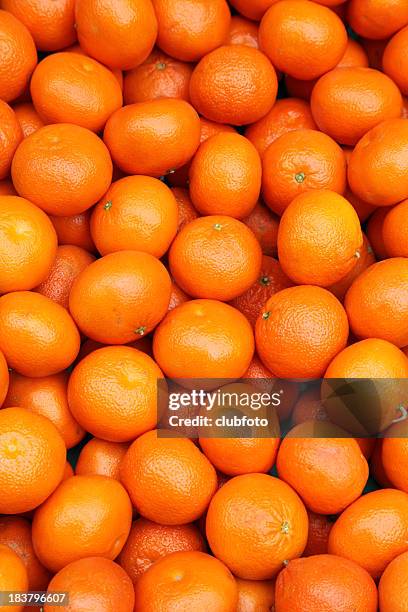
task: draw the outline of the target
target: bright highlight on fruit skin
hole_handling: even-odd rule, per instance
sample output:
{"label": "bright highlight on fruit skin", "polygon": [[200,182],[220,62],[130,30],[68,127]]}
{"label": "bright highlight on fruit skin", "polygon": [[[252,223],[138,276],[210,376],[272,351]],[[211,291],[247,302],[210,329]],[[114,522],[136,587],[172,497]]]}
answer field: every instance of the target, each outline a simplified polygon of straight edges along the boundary
{"label": "bright highlight on fruit skin", "polygon": [[49,595],[65,597],[61,611],[148,612],[263,612],[408,612],[408,585],[401,579],[408,566],[408,0],[0,0],[0,438],[0,608],[24,612],[34,593],[44,612],[56,612]]}

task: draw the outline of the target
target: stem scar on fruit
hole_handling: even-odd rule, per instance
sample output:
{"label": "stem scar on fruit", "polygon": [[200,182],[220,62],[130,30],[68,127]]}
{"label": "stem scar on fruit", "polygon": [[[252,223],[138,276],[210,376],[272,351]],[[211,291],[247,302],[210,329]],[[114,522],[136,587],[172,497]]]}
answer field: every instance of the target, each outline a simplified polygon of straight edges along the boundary
{"label": "stem scar on fruit", "polygon": [[138,335],[142,336],[144,335],[147,328],[145,327],[147,326],[142,326],[138,328],[137,328],[134,333]]}
{"label": "stem scar on fruit", "polygon": [[111,209],[113,203],[112,202],[110,199],[109,202],[108,200],[104,206],[104,210],[110,210],[110,207]]}
{"label": "stem scar on fruit", "polygon": [[295,179],[297,183],[303,183],[306,177],[306,175],[302,172],[298,172],[300,173],[295,174]]}
{"label": "stem scar on fruit", "polygon": [[262,315],[262,317],[265,321],[266,320],[270,317],[271,313],[270,311],[266,311],[268,312],[264,312]]}

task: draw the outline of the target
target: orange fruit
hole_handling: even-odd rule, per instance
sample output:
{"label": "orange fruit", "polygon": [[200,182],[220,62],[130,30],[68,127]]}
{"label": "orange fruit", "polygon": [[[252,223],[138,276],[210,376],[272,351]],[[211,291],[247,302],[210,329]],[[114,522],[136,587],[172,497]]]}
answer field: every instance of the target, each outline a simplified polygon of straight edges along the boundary
{"label": "orange fruit", "polygon": [[328,189],[340,194],[344,192],[346,185],[346,163],[344,154],[339,145],[327,135],[316,130],[302,129],[288,132],[276,139],[266,150],[262,159],[263,172],[262,179],[262,193],[265,203],[276,213],[281,215],[294,198],[305,192],[318,189]]}
{"label": "orange fruit", "polygon": [[179,98],[189,101],[189,83],[193,69],[190,64],[175,59],[158,50],[154,50],[150,55],[143,63],[132,70],[126,73],[124,80],[124,100],[125,104],[131,104],[139,102],[145,102],[159,98]]}
{"label": "orange fruit", "polygon": [[47,278],[36,287],[35,291],[49,298],[68,309],[69,302],[69,294],[75,279],[87,266],[95,260],[94,256],[79,247],[70,245],[58,246],[56,257],[53,265]]}
{"label": "orange fruit", "polygon": [[270,579],[276,575],[287,561],[300,556],[306,545],[308,526],[307,513],[301,500],[291,487],[277,478],[264,474],[245,474],[231,479],[220,488],[211,501],[206,518],[206,532],[208,541],[213,553],[219,559],[239,578],[258,580]]}
{"label": "orange fruit", "polygon": [[197,218],[199,215],[193,205],[190,198],[189,191],[181,187],[173,187],[172,192],[177,201],[178,209],[178,231],[180,230],[191,221]]}
{"label": "orange fruit", "polygon": [[383,70],[395,83],[403,94],[408,95],[408,83],[406,58],[408,50],[408,25],[394,35],[387,45],[384,52],[383,59]]}
{"label": "orange fruit", "polygon": [[74,475],[74,471],[71,465],[68,461],[66,461],[65,468],[63,476],[62,481],[66,480]]}
{"label": "orange fruit", "polygon": [[234,44],[245,45],[250,47],[259,48],[258,39],[258,27],[253,22],[238,15],[233,15],[231,18],[229,32],[227,37],[224,43],[229,44]]}
{"label": "orange fruit", "polygon": [[408,177],[405,171],[408,158],[407,140],[408,136],[408,122],[403,119],[390,119],[381,123],[366,133],[356,146],[351,156],[348,168],[348,179],[351,190],[360,198],[376,206],[388,206],[408,198]]}
{"label": "orange fruit", "polygon": [[408,294],[406,293],[408,269],[408,259],[400,257],[387,259],[372,265],[355,280],[348,291],[345,300],[345,306],[349,320],[351,329],[357,338],[361,339],[368,338],[374,338],[386,340],[401,348],[408,345]]}
{"label": "orange fruit", "polygon": [[[110,68],[111,71],[118,83],[122,92],[123,92],[123,83],[124,79],[122,70],[118,68]],[[67,52],[79,54],[83,56],[90,57],[83,49],[79,44],[75,44],[63,50]]]}
{"label": "orange fruit", "polygon": [[376,612],[378,599],[376,585],[368,573],[355,562],[332,555],[323,554],[290,561],[288,565],[279,575],[276,581],[275,594],[275,602],[276,610],[290,610],[294,612],[308,612],[312,609],[321,611],[325,610],[348,609],[354,612]]}
{"label": "orange fruit", "polygon": [[183,291],[179,288],[177,284],[172,281],[171,292],[170,300],[168,310],[172,310],[183,303],[189,301],[190,297]]}
{"label": "orange fruit", "polygon": [[[371,214],[376,210],[376,207],[369,203],[362,200],[353,193],[348,186],[347,186],[343,196],[348,200],[355,210],[361,222],[366,221]],[[345,150],[346,157],[346,161],[348,164],[347,157],[348,153],[351,157],[352,150],[349,152]]]}
{"label": "orange fruit", "polygon": [[146,354],[131,347],[119,346],[112,346],[99,349],[84,357],[75,367],[70,377],[68,388],[68,402],[73,415],[84,428],[93,435],[112,442],[124,442],[132,440],[155,426],[157,415],[156,405],[157,401],[157,380],[164,377],[156,363]]}
{"label": "orange fruit", "polygon": [[9,372],[7,363],[3,353],[0,350],[0,409],[2,406],[8,391],[9,383]]}
{"label": "orange fruit", "polygon": [[199,144],[200,136],[200,122],[197,114],[193,107],[184,100],[165,98],[129,105],[117,110],[109,119],[104,130],[104,140],[116,165],[127,174],[146,174],[159,177],[182,166],[192,158]]}
{"label": "orange fruit", "polygon": [[284,289],[273,296],[266,302],[263,313],[259,316],[255,328],[256,346],[259,356],[263,362],[276,376],[284,378],[316,378],[321,377],[332,359],[346,346],[348,337],[348,323],[345,311],[339,301],[325,289],[313,286],[299,286]]}
{"label": "orange fruit", "polygon": [[342,433],[340,429],[333,429],[333,425],[320,421],[309,421],[300,424],[291,429],[280,445],[277,458],[277,468],[279,477],[290,485],[299,494],[307,508],[319,514],[338,514],[361,495],[368,479],[369,471],[367,462],[362,454],[359,446],[354,439],[345,437],[332,437],[332,430],[334,435]]}
{"label": "orange fruit", "polygon": [[[74,476],[62,482],[41,506],[35,512],[32,529],[33,544],[36,553],[41,562],[55,574],[69,563],[85,557],[94,556],[102,557],[112,560],[117,557],[126,542],[131,526],[132,510],[129,497],[124,488],[119,482],[111,478],[97,475],[90,476]],[[75,532],[75,539],[71,536]]]}
{"label": "orange fruit", "polygon": [[333,525],[329,538],[329,553],[350,559],[369,572],[373,578],[378,578],[393,559],[404,552],[408,551],[408,494],[394,489],[381,489],[364,495],[350,505],[340,516]]}
{"label": "orange fruit", "polygon": [[0,194],[1,196],[6,195],[17,195],[17,193],[14,188],[12,181],[9,179],[2,179],[4,180],[0,180]]}
{"label": "orange fruit", "polygon": [[7,546],[17,554],[23,562],[27,572],[28,582],[28,589],[33,590],[45,590],[50,580],[50,573],[46,569],[39,561],[35,554],[33,547],[31,533],[31,525],[27,519],[16,516],[4,516],[0,518],[0,545]]}
{"label": "orange fruit", "polygon": [[80,339],[78,331],[71,317],[65,309],[48,298],[40,294],[27,291],[18,291],[3,295],[0,299],[0,316],[2,323],[0,330],[0,348],[3,352],[9,366],[24,376],[35,377],[49,376],[65,369],[71,365],[79,351]]}
{"label": "orange fruit", "polygon": [[314,79],[335,67],[344,54],[347,44],[347,32],[340,18],[328,8],[315,3],[311,4],[305,0],[283,0],[272,5],[262,19],[259,30],[259,39],[260,47],[270,59],[275,67],[293,77],[304,80]]}
{"label": "orange fruit", "polygon": [[2,51],[0,61],[0,99],[6,102],[14,100],[23,93],[28,83],[32,73],[37,63],[37,54],[35,45],[32,37],[29,31],[22,22],[9,12],[4,10],[0,10],[0,37],[2,41]]}
{"label": "orange fruit", "polygon": [[230,125],[218,123],[205,118],[206,117],[200,117],[200,143],[204,142],[209,138],[214,135],[226,132],[232,133],[236,133],[236,129]]}
{"label": "orange fruit", "polygon": [[401,580],[401,576],[406,575],[408,564],[408,552],[405,552],[394,559],[386,568],[381,577],[378,588],[380,610],[383,612],[406,612],[407,608],[407,597],[405,581]]}
{"label": "orange fruit", "polygon": [[[206,607],[213,612],[235,612],[237,603],[237,586],[234,578],[228,569],[217,559],[200,551],[183,551],[174,553],[158,560],[141,576],[135,586],[135,609],[150,612],[157,610],[196,610]],[[158,583],[162,588],[157,588]]]}
{"label": "orange fruit", "polygon": [[248,217],[241,220],[249,227],[254,234],[260,244],[263,254],[269,256],[276,257],[277,253],[277,239],[279,222],[279,218],[274,214],[265,206],[259,202],[258,202]]}
{"label": "orange fruit", "polygon": [[309,527],[307,543],[303,555],[305,557],[316,555],[326,554],[328,549],[328,539],[333,523],[327,516],[308,511]]}
{"label": "orange fruit", "polygon": [[211,215],[196,219],[185,226],[177,235],[169,251],[169,264],[171,272],[177,284],[189,295],[194,297],[223,300],[231,300],[249,289],[256,280],[260,272],[262,260],[262,253],[260,245],[249,228],[241,222],[229,216],[217,215]]}
{"label": "orange fruit", "polygon": [[53,265],[57,250],[57,240],[55,231],[50,221],[44,212],[25,199],[15,196],[0,196],[0,257],[2,265],[0,272],[0,293],[18,290],[31,289],[46,279]]}
{"label": "orange fruit", "polygon": [[278,85],[275,69],[266,56],[257,49],[243,45],[225,45],[204,56],[194,70],[190,82],[190,96],[193,104],[197,111],[208,119],[221,123],[227,123],[235,125],[245,125],[261,119],[271,110],[276,98]]}
{"label": "orange fruit", "polygon": [[369,67],[369,62],[368,57],[364,48],[361,44],[352,38],[349,37],[347,43],[346,49],[341,60],[340,60],[335,68],[356,67]]}
{"label": "orange fruit", "polygon": [[382,460],[382,449],[383,439],[381,438],[376,440],[375,446],[372,455],[370,459],[370,467],[371,475],[380,486],[384,488],[392,488],[392,485],[387,476],[385,472],[384,466]]}
{"label": "orange fruit", "polygon": [[48,56],[39,63],[34,72],[31,81],[30,89],[34,107],[42,119],[47,123],[70,123],[78,125],[96,132],[101,131],[111,114],[122,106],[122,92],[118,82],[110,70],[92,58],[77,53],[63,52],[54,54]]}
{"label": "orange fruit", "polygon": [[363,245],[359,251],[360,255],[355,266],[342,279],[326,288],[330,291],[340,300],[343,301],[348,290],[354,281],[356,279],[368,268],[376,261],[372,248],[368,241],[367,237],[363,233]]}
{"label": "orange fruit", "polygon": [[182,525],[198,519],[206,509],[216,489],[217,481],[215,469],[206,457],[190,439],[160,437],[159,430],[153,430],[142,435],[133,442],[122,461],[120,470],[122,482],[128,491],[133,504],[142,516],[158,523],[168,525]]}
{"label": "orange fruit", "polygon": [[367,236],[369,240],[377,259],[384,259],[389,256],[385,244],[383,234],[383,227],[386,217],[392,209],[387,207],[380,207],[376,209],[370,217],[367,224]]}
{"label": "orange fruit", "polygon": [[60,433],[67,448],[75,446],[80,442],[86,433],[75,420],[69,409],[67,399],[67,390],[68,376],[65,372],[41,378],[30,378],[12,372],[10,376],[10,382],[7,396],[2,407],[22,407],[48,418],[53,423]]}
{"label": "orange fruit", "polygon": [[394,257],[399,258],[408,256],[407,240],[408,224],[408,200],[405,200],[391,208],[378,209],[385,211],[382,226],[382,237],[386,254],[390,257]]}
{"label": "orange fruit", "polygon": [[230,4],[241,14],[249,19],[259,21],[270,6],[278,0],[230,0]]}
{"label": "orange fruit", "polygon": [[56,231],[58,239],[58,243],[61,245],[68,245],[77,246],[93,253],[96,249],[90,233],[90,217],[91,211],[87,210],[80,214],[65,217],[49,215],[51,221]]}
{"label": "orange fruit", "polygon": [[386,39],[406,25],[408,24],[408,6],[404,0],[350,0],[348,8],[347,17],[350,27],[359,35],[369,39]]}
{"label": "orange fruit", "polygon": [[75,42],[76,38],[76,33],[74,23],[74,0],[60,0],[50,3],[43,0],[35,0],[29,3],[22,3],[18,0],[2,0],[2,8],[11,13],[28,28],[38,49],[42,51],[55,51],[66,47]]}
{"label": "orange fruit", "polygon": [[386,431],[385,437],[381,440],[381,464],[386,478],[392,487],[408,492],[408,484],[406,468],[407,462],[407,422],[405,420],[392,424],[390,428]]}
{"label": "orange fruit", "polygon": [[270,297],[280,291],[293,285],[293,284],[283,271],[278,261],[271,257],[263,256],[260,275],[256,281],[246,292],[232,300],[230,304],[244,314],[254,328],[258,317],[260,315],[265,304]]}
{"label": "orange fruit", "polygon": [[98,475],[107,476],[119,480],[120,465],[129,445],[125,443],[111,442],[93,437],[89,442],[87,442],[80,452],[75,468],[76,475]]}
{"label": "orange fruit", "polygon": [[107,344],[122,344],[136,340],[152,330],[164,316],[167,311],[171,292],[171,281],[167,271],[161,262],[150,254],[136,251],[120,251],[105,256],[89,265],[76,279],[71,290],[69,307],[72,315],[79,328],[91,339]]}
{"label": "orange fruit", "polygon": [[39,129],[44,126],[44,123],[34,108],[33,104],[30,102],[21,102],[13,107],[16,116],[21,128],[24,138],[35,132]]}
{"label": "orange fruit", "polygon": [[[69,606],[73,611],[83,609],[94,610],[98,609],[107,612],[134,612],[134,590],[130,579],[124,570],[119,565],[108,559],[92,555],[72,562],[61,569],[51,580],[48,587],[48,592],[69,592]],[[46,604],[43,612],[53,612],[54,604]]]}
{"label": "orange fruit", "polygon": [[359,219],[353,207],[340,194],[327,190],[312,190],[296,197],[286,209],[281,219],[278,232],[278,255],[283,270],[295,283],[329,286],[341,279],[352,270],[360,256],[363,240]]}
{"label": "orange fruit", "polygon": [[127,541],[118,558],[119,563],[127,573],[134,584],[156,561],[172,553],[182,551],[205,551],[205,542],[197,526],[192,523],[181,525],[160,525],[144,518],[138,518],[133,524]]}
{"label": "orange fruit", "polygon": [[63,439],[54,424],[46,418],[27,409],[16,407],[11,407],[0,410],[0,454],[1,458],[0,477],[1,486],[0,493],[0,512],[4,514],[12,514],[24,512],[36,508],[53,492],[62,479],[66,458],[66,449]]}
{"label": "orange fruit", "polygon": [[272,469],[275,461],[280,441],[280,438],[200,438],[200,445],[203,452],[215,467],[222,472],[228,475],[235,476],[248,473],[265,473]]}
{"label": "orange fruit", "polygon": [[332,361],[326,371],[325,377],[330,378],[408,378],[408,359],[399,348],[384,340],[371,338],[354,343],[343,350]]}
{"label": "orange fruit", "polygon": [[189,175],[190,181],[190,196],[195,208],[203,215],[227,215],[239,219],[248,216],[255,206],[260,194],[262,170],[260,157],[252,143],[242,135],[225,132],[211,137],[201,144],[192,162]]}
{"label": "orange fruit", "polygon": [[[27,571],[22,560],[20,558],[17,553],[7,546],[3,545],[0,545],[0,588],[2,592],[6,591],[17,592],[26,592],[28,587],[28,582]],[[2,605],[4,612],[23,612],[24,606],[22,605],[9,605]]]}
{"label": "orange fruit", "polygon": [[32,202],[48,213],[60,216],[74,215],[83,212],[98,201],[109,187],[112,176],[112,163],[107,148],[98,136],[83,127],[69,124],[56,124],[45,126],[22,141],[15,154],[12,165],[12,176],[15,187],[19,194]]}
{"label": "orange fruit", "polygon": [[85,52],[109,67],[115,69],[130,70],[143,62],[151,52],[157,36],[157,21],[151,0],[105,0],[102,6],[97,0],[78,0],[75,4],[75,19],[78,38],[80,45]]}
{"label": "orange fruit", "polygon": [[296,98],[285,98],[277,101],[269,112],[261,119],[246,128],[245,135],[254,145],[257,149],[260,155],[263,156],[268,147],[282,135],[294,130],[307,129],[315,129],[316,125],[311,113],[310,106],[306,101]]}
{"label": "orange fruit", "polygon": [[0,99],[0,118],[2,130],[2,136],[0,144],[0,179],[6,178],[9,174],[13,157],[18,145],[24,137],[16,114],[12,108],[7,103]]}
{"label": "orange fruit", "polygon": [[239,612],[253,612],[262,611],[266,612],[273,609],[275,599],[274,594],[274,581],[265,581],[245,580],[237,578],[236,581],[238,588],[238,603],[236,611]]}
{"label": "orange fruit", "polygon": [[177,232],[178,212],[177,201],[169,188],[160,180],[146,176],[128,176],[114,182],[100,201],[94,208],[91,219],[91,235],[99,252],[103,255],[122,250],[136,250],[146,252],[159,258],[163,256],[168,249]]}
{"label": "orange fruit", "polygon": [[328,420],[328,416],[321,399],[320,386],[311,386],[302,392],[293,409],[291,417],[291,423],[295,426],[308,421],[324,421]]}
{"label": "orange fruit", "polygon": [[227,36],[230,24],[230,12],[226,0],[196,0],[193,4],[188,0],[152,0],[158,22],[158,30],[157,45],[167,54],[177,59],[189,62],[197,61],[202,57],[223,44]]}
{"label": "orange fruit", "polygon": [[357,67],[335,68],[321,77],[313,89],[311,100],[311,108],[314,119],[320,129],[341,144],[354,145],[371,129],[383,121],[400,117],[402,108],[402,98],[399,89],[391,79],[379,71],[369,68]]}
{"label": "orange fruit", "polygon": [[153,342],[154,357],[166,376],[173,378],[239,378],[246,371],[253,356],[254,346],[253,334],[250,325],[244,315],[232,307],[216,300],[189,300],[168,313],[155,332]]}
{"label": "orange fruit", "polygon": [[304,99],[305,101],[309,101],[314,87],[319,77],[309,80],[304,80],[293,77],[286,73],[285,78],[285,86],[287,91],[290,96],[297,98]]}

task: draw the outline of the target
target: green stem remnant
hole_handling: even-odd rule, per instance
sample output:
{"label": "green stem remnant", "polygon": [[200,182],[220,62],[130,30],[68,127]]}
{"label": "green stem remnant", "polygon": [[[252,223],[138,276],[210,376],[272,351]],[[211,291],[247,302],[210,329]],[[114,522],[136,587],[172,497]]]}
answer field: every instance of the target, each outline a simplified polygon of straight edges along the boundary
{"label": "green stem remnant", "polygon": [[137,328],[134,333],[138,335],[142,336],[144,335],[146,331],[146,327],[144,326],[140,326],[142,327]]}

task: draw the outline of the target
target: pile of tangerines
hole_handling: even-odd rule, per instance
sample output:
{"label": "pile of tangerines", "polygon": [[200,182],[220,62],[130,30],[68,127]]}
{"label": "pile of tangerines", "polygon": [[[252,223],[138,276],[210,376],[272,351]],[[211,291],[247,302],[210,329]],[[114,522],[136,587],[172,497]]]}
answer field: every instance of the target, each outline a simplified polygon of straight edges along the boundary
{"label": "pile of tangerines", "polygon": [[[382,421],[383,441],[334,433],[317,386],[299,398],[292,388],[277,411],[283,423],[292,415],[293,430],[285,438],[202,438],[160,437],[157,432],[157,380],[187,378],[251,379],[255,388],[273,388],[277,378],[408,378],[408,97],[408,0],[0,0],[0,539],[0,591],[68,593],[69,604],[44,603],[42,611],[103,612],[408,612],[408,424],[399,418],[402,405],[395,400]],[[39,610],[22,598],[0,609],[9,612]]]}

